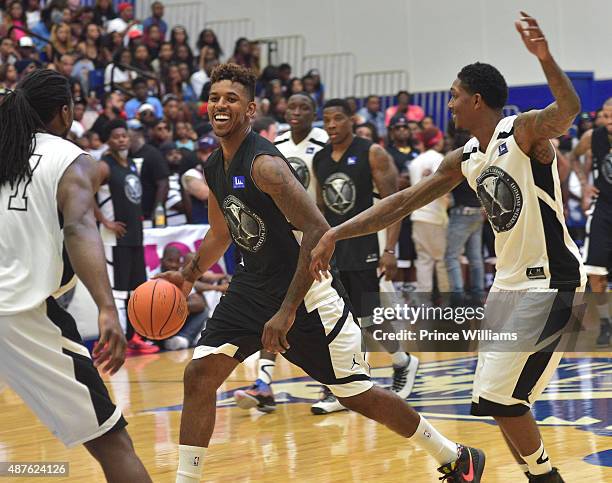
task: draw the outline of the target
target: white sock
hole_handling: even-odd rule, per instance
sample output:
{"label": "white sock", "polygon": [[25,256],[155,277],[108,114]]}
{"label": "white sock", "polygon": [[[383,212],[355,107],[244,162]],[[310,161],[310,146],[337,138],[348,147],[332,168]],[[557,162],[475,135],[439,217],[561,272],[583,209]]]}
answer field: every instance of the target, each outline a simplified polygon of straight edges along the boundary
{"label": "white sock", "polygon": [[392,354],[392,362],[393,366],[398,367],[405,367],[408,365],[409,361],[409,356],[404,352],[397,352]]}
{"label": "white sock", "polygon": [[416,431],[409,439],[425,450],[441,465],[454,461],[459,457],[457,444],[447,439],[441,434],[422,416],[420,416],[420,421]]}
{"label": "white sock", "polygon": [[258,364],[259,369],[258,370],[258,378],[265,382],[267,384],[271,384],[273,379],[274,372],[275,366],[275,361],[262,358],[260,358]]}
{"label": "white sock", "polygon": [[528,464],[529,472],[533,475],[540,475],[548,473],[552,471],[552,465],[548,456],[544,448],[543,442],[541,442],[540,446],[537,451],[530,455],[526,456],[521,455],[521,458]]}
{"label": "white sock", "polygon": [[600,305],[597,305],[597,309],[599,316],[600,319],[605,320],[609,320],[610,317],[609,312],[608,305],[607,301]]}
{"label": "white sock", "polygon": [[529,468],[527,464],[520,464],[519,462],[519,467],[523,473],[527,473],[529,470]]}
{"label": "white sock", "polygon": [[202,475],[204,457],[207,450],[207,448],[203,447],[184,445],[179,445],[179,463],[177,472],[176,483],[193,483],[200,482]]}

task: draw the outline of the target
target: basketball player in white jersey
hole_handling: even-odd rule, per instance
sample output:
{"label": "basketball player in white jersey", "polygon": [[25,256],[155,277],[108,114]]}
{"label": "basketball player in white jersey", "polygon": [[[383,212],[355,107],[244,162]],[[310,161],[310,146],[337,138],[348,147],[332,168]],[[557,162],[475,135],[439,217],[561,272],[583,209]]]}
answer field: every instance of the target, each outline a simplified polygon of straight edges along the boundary
{"label": "basketball player in white jersey", "polygon": [[[126,343],[119,322],[105,266],[104,252],[93,214],[94,194],[97,189],[97,171],[92,157],[65,139],[73,120],[73,104],[68,79],[51,70],[36,70],[24,78],[0,103],[0,286],[0,386],[4,381],[22,398],[53,434],[69,447],[81,444],[99,461],[109,482],[151,482],[150,478],[134,451],[121,411],[114,405],[96,367],[113,375],[124,362]],[[73,285],[75,272],[87,288],[99,309],[100,340],[94,354],[97,358],[95,364],[82,341],[73,318],[58,305],[55,299]]]}
{"label": "basketball player in white jersey", "polygon": [[[552,291],[555,303],[559,299],[573,297],[575,291],[582,291],[587,279],[579,253],[565,226],[555,150],[549,140],[565,133],[580,110],[580,101],[570,81],[552,57],[546,40],[535,19],[523,12],[516,27],[528,51],[537,57],[556,100],[544,109],[504,118],[502,111],[507,99],[507,84],[498,70],[487,64],[477,63],[464,67],[452,85],[449,106],[456,128],[469,130],[473,137],[464,147],[447,154],[436,172],[413,186],[388,197],[343,224],[328,230],[312,253],[311,271],[318,278],[326,274],[336,241],[376,232],[447,193],[465,179],[477,193],[496,234],[497,272],[492,291]],[[561,338],[559,334],[569,323],[567,311],[547,309],[547,314],[532,306],[518,308],[512,315],[519,322],[528,321],[548,346],[530,352],[480,352],[474,381],[472,415],[492,416],[498,424],[513,454],[531,482],[563,482],[559,472],[552,467],[530,408],[541,395],[559,363],[562,354],[554,351]],[[551,332],[550,324],[557,324],[557,332]]]}

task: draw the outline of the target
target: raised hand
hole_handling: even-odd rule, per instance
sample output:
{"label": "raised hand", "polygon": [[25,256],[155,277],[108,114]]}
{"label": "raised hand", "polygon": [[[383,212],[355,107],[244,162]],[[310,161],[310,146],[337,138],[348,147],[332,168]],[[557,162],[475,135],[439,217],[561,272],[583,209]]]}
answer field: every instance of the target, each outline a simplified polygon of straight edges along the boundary
{"label": "raised hand", "polygon": [[520,20],[515,22],[515,26],[529,52],[536,56],[539,60],[543,60],[550,56],[550,53],[547,41],[541,29],[538,24],[537,20],[522,10]]}

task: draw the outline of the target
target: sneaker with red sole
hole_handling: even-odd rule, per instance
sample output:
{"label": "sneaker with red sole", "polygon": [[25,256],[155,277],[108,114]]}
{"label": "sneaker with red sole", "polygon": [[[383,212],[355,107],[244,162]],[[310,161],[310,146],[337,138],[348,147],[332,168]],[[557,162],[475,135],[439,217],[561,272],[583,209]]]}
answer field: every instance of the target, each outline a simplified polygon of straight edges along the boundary
{"label": "sneaker with red sole", "polygon": [[465,446],[458,445],[459,455],[458,459],[440,467],[438,471],[444,475],[438,479],[451,483],[480,483],[482,475],[484,471],[485,461],[485,455],[482,450]]}
{"label": "sneaker with red sole", "polygon": [[132,338],[128,342],[128,347],[126,353],[129,355],[154,354],[160,351],[159,347],[150,341],[142,339],[138,334],[134,334]]}

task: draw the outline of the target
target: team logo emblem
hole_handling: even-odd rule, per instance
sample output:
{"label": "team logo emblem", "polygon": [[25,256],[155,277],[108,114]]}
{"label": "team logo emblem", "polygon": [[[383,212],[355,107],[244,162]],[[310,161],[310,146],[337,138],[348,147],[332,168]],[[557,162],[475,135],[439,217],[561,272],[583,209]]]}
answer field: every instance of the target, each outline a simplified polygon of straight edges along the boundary
{"label": "team logo emblem", "polygon": [[507,153],[508,151],[507,145],[505,142],[501,144],[498,149],[499,155],[500,156],[501,156]]}
{"label": "team logo emblem", "polygon": [[356,192],[355,184],[352,179],[344,173],[338,172],[330,175],[325,181],[322,189],[323,199],[326,206],[335,213],[343,215],[350,211],[355,206]]}
{"label": "team logo emblem", "polygon": [[519,217],[523,203],[522,194],[516,181],[503,170],[495,166],[491,166],[484,171],[477,179],[477,194],[485,210],[491,224],[496,232],[504,232],[510,230],[516,223]]}
{"label": "team logo emblem", "polygon": [[601,170],[602,174],[605,180],[608,184],[612,184],[612,152],[610,152],[603,161]]}
{"label": "team logo emblem", "polygon": [[349,156],[347,159],[347,165],[355,165],[357,162],[357,157],[355,156]]}
{"label": "team logo emblem", "polygon": [[234,189],[244,189],[245,187],[245,177],[243,176],[234,176],[232,179],[232,185]]}
{"label": "team logo emblem", "polygon": [[136,204],[140,204],[142,196],[142,186],[140,180],[138,176],[133,174],[129,174],[125,177],[124,184],[124,191],[126,196],[131,203]]}
{"label": "team logo emblem", "polygon": [[308,146],[306,149],[306,154],[313,154],[315,151],[315,147],[313,146]]}
{"label": "team logo emblem", "polygon": [[310,172],[305,162],[301,158],[295,157],[289,157],[287,160],[297,175],[299,180],[304,187],[304,188],[308,188],[310,181]]}
{"label": "team logo emblem", "polygon": [[231,195],[224,199],[222,209],[233,239],[239,246],[252,253],[257,252],[263,245],[266,239],[266,227],[262,219],[245,205],[242,201]]}

